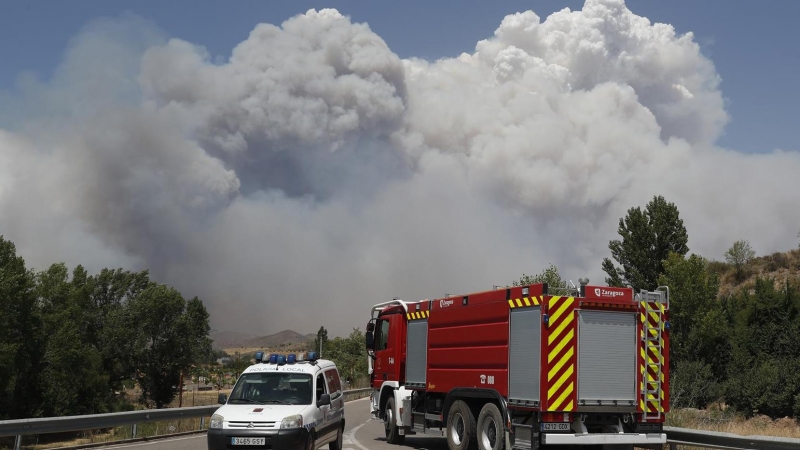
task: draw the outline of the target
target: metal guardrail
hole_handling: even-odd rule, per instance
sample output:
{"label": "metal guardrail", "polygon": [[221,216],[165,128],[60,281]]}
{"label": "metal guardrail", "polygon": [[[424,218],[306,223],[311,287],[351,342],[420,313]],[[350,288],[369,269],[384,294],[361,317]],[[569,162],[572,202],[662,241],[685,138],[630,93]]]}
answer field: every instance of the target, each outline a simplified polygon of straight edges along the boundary
{"label": "metal guardrail", "polygon": [[[203,418],[212,415],[220,405],[136,411],[92,415],[26,419],[0,421],[0,437],[17,436],[15,449],[19,450],[22,436],[28,435],[52,433],[114,427],[180,419]],[[800,450],[800,439],[753,435],[745,436],[727,433],[671,427],[663,427],[671,450],[677,450],[678,445],[683,446],[735,450]],[[372,388],[344,390],[346,401],[353,400],[359,396],[371,392]]]}
{"label": "metal guardrail", "polygon": [[[220,405],[203,406],[147,410],[77,416],[22,419],[0,421],[0,437],[16,436],[15,450],[20,450],[21,436],[30,435],[76,431],[103,428],[108,428],[145,423],[183,419],[202,418],[210,416],[218,409]],[[344,390],[345,401],[354,400],[358,396],[371,391],[372,388]]]}
{"label": "metal guardrail", "polygon": [[716,432],[672,427],[663,427],[671,450],[677,450],[678,445],[704,448],[738,450],[800,450],[800,439],[756,435],[744,436],[731,433]]}

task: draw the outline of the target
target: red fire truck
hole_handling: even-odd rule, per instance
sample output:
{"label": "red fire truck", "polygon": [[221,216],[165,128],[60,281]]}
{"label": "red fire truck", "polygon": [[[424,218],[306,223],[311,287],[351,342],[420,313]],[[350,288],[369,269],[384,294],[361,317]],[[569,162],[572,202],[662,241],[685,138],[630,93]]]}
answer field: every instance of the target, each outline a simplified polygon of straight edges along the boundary
{"label": "red fire truck", "polygon": [[578,290],[549,294],[547,284],[512,287],[410,303],[399,299],[373,306],[366,334],[372,388],[371,403],[373,417],[384,420],[386,440],[399,445],[408,434],[446,436],[450,450],[498,450],[582,447],[623,449],[661,447],[667,440],[662,428],[669,405],[669,290],[665,287],[634,294],[633,289],[591,286],[582,278]]}

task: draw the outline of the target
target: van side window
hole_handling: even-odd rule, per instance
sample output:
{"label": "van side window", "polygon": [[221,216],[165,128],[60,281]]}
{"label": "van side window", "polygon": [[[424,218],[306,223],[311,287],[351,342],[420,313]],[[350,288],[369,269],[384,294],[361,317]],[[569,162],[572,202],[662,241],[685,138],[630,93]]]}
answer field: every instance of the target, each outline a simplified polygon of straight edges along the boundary
{"label": "van side window", "polygon": [[317,375],[316,384],[316,392],[315,396],[317,402],[321,399],[322,394],[326,393],[326,382],[324,377],[322,373],[321,373]]}
{"label": "van side window", "polygon": [[341,384],[339,375],[336,369],[330,369],[325,372],[325,376],[328,390],[331,394],[332,399],[337,398],[341,395]]}
{"label": "van side window", "polygon": [[378,325],[377,334],[375,338],[375,350],[384,350],[387,348],[389,329],[389,320],[380,320]]}

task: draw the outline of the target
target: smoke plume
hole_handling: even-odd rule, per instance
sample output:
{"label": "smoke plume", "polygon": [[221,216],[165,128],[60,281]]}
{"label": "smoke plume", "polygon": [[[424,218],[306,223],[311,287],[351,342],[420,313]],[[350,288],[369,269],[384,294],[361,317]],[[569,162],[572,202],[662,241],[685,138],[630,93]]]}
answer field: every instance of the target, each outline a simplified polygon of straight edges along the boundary
{"label": "smoke plume", "polygon": [[149,21],[130,16],[91,23],[69,44],[60,66],[48,81],[22,78],[17,90],[0,94],[5,112],[0,114],[0,231],[37,270],[60,260],[96,271],[103,267],[148,268],[154,279],[176,286],[186,296],[199,295],[210,309],[213,327],[268,335],[286,328],[312,333],[322,324],[337,336],[365,323],[370,305],[397,297],[413,300],[487,289],[555,264],[568,280],[586,276],[601,285],[600,263],[625,211],[660,195],[677,205],[687,227],[692,251],[717,260],[735,240],[747,238],[760,255],[792,248],[800,224],[799,153],[792,150],[750,155],[714,146],[727,121],[718,73],[691,36],[633,14],[621,0],[588,0],[581,11],[560,10],[543,20],[531,11],[506,16],[493,35],[477,43],[473,52],[435,61],[400,59],[372,29],[330,9],[312,10],[277,25],[259,24],[224,63],[215,62],[201,46],[166,36]]}

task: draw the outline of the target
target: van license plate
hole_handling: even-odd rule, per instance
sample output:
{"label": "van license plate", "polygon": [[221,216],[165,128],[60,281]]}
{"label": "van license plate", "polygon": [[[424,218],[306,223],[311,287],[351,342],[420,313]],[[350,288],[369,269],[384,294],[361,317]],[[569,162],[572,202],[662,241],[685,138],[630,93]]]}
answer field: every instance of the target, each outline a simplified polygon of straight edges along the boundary
{"label": "van license plate", "polygon": [[570,423],[541,423],[541,431],[570,431],[571,429]]}
{"label": "van license plate", "polygon": [[263,437],[254,438],[246,437],[233,437],[230,445],[265,445],[265,438]]}

